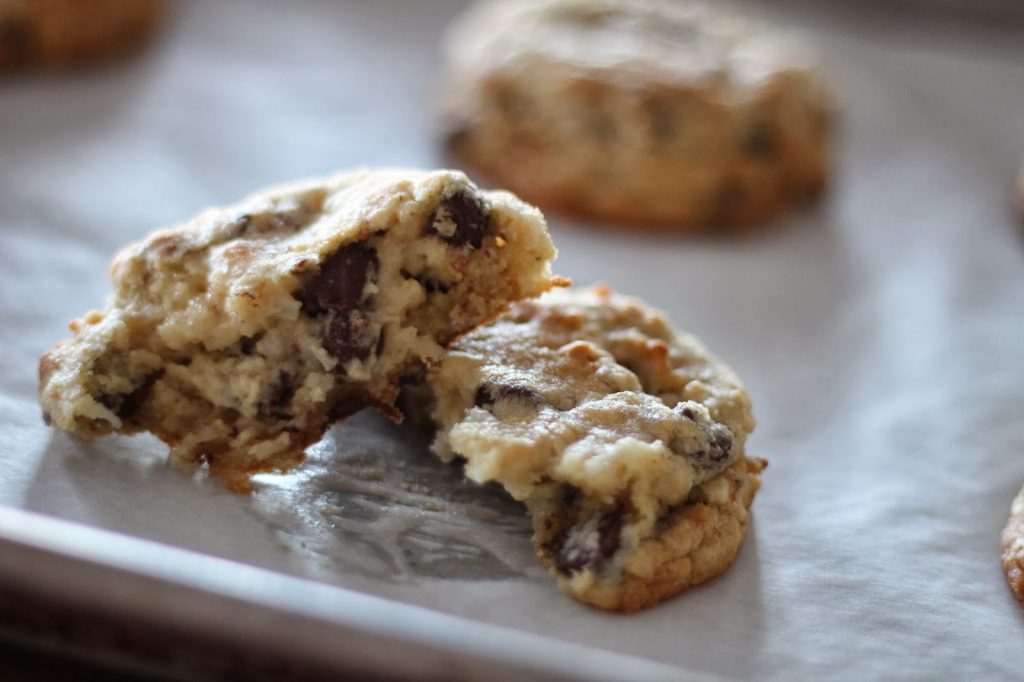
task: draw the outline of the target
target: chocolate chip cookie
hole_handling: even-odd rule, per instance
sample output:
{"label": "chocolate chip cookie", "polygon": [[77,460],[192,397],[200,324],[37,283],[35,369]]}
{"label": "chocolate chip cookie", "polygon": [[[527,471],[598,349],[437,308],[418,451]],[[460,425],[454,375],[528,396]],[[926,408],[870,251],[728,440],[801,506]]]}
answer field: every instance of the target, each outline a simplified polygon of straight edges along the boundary
{"label": "chocolate chip cookie", "polygon": [[107,57],[132,49],[148,38],[159,23],[165,8],[164,0],[0,0],[0,71],[30,67],[71,65]]}
{"label": "chocolate chip cookie", "polygon": [[575,598],[604,609],[630,611],[647,607],[726,570],[737,553],[748,526],[748,509],[758,488],[764,461],[745,456],[745,439],[754,426],[747,394],[737,378],[693,337],[674,331],[662,315],[639,301],[599,289],[551,292],[537,300],[520,302],[499,319],[462,337],[427,375],[435,402],[432,413],[438,428],[433,447],[444,460],[464,459],[466,476],[477,482],[497,481],[528,508],[533,521],[535,548],[562,588]]}
{"label": "chocolate chip cookie", "polygon": [[480,2],[456,22],[446,40],[449,87],[444,104],[451,148],[458,158],[542,207],[600,220],[674,231],[725,230],[760,224],[819,194],[826,185],[831,101],[805,54],[792,47],[792,41],[720,2],[694,0],[513,0]]}
{"label": "chocolate chip cookie", "polygon": [[320,438],[330,423],[368,405],[400,418],[393,406],[401,376],[439,358],[444,346],[463,333],[495,317],[512,301],[537,295],[561,281],[551,275],[549,263],[556,254],[539,211],[506,192],[481,192],[461,172],[358,171],[269,189],[230,207],[207,210],[180,227],[157,232],[118,254],[112,266],[114,294],[104,310],[91,312],[70,324],[74,335],[43,356],[40,363],[41,403],[48,423],[84,438],[115,432],[151,431],[171,446],[171,462],[191,470],[204,464],[234,490],[246,491],[251,472],[286,469],[301,461],[304,448]]}
{"label": "chocolate chip cookie", "polygon": [[1016,598],[1024,605],[1024,489],[1022,489],[1013,501],[1011,508],[1011,515],[1001,537],[1002,553],[1002,562],[1008,583]]}

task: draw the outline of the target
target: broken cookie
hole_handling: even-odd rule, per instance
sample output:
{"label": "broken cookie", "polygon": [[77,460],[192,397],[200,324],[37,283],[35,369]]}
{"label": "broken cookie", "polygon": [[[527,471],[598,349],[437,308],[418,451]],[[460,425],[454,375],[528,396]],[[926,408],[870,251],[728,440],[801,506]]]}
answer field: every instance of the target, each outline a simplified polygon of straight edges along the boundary
{"label": "broken cookie", "polygon": [[498,315],[510,302],[537,295],[561,281],[551,275],[549,264],[556,254],[540,213],[506,192],[482,192],[460,172],[360,171],[268,189],[230,207],[208,210],[178,228],[160,231],[119,253],[112,266],[114,294],[104,310],[91,312],[70,324],[74,335],[43,356],[40,363],[40,400],[48,423],[84,438],[110,433],[153,432],[171,447],[171,463],[190,470],[204,464],[231,489],[247,491],[252,472],[287,469],[301,461],[305,447],[321,438],[330,423],[369,405],[399,419],[393,404],[401,377],[436,359],[454,338]]}
{"label": "broken cookie", "polygon": [[603,609],[629,611],[647,607],[724,571],[736,555],[748,526],[748,514],[765,462],[745,455],[745,439],[754,426],[747,395],[737,378],[693,337],[675,332],[661,314],[638,301],[599,289],[551,292],[537,300],[520,302],[498,320],[461,338],[426,377],[434,395],[433,418],[438,428],[433,447],[445,460],[464,459],[466,476],[477,482],[497,481],[526,505],[533,519],[536,552],[567,593]]}

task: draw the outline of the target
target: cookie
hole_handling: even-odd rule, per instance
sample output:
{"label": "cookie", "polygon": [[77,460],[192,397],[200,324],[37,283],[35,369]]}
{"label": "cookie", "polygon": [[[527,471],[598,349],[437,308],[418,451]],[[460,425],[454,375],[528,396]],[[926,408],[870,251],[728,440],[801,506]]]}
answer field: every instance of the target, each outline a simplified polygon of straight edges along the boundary
{"label": "cookie", "polygon": [[1022,489],[1013,501],[1011,508],[1011,515],[1001,537],[1002,553],[1002,562],[1008,583],[1016,598],[1024,605],[1024,489]]}
{"label": "cookie", "polygon": [[17,0],[0,0],[0,71],[23,68],[69,65],[109,57],[136,47],[151,35],[161,19],[165,8],[162,0]]}
{"label": "cookie", "polygon": [[693,337],[674,331],[662,314],[635,300],[597,288],[554,292],[535,300],[516,303],[505,316],[460,338],[427,377],[435,402],[432,412],[438,430],[432,447],[445,460],[463,459],[466,476],[479,483],[496,481],[526,505],[533,521],[535,550],[565,592],[584,602],[609,610],[632,611],[647,607],[724,571],[735,557],[747,529],[749,511],[765,461],[745,456],[745,439],[754,426],[748,396],[737,378]]}
{"label": "cookie", "polygon": [[542,207],[597,220],[671,231],[733,230],[762,224],[821,193],[827,182],[831,99],[805,56],[772,29],[742,16],[725,3],[694,0],[514,0],[479,3],[457,20],[446,38],[447,88],[444,106],[449,145],[458,159]]}
{"label": "cookie", "polygon": [[393,406],[401,377],[440,357],[444,346],[466,331],[494,318],[512,301],[537,295],[561,281],[551,276],[549,263],[556,255],[540,212],[506,192],[481,192],[459,171],[359,171],[268,189],[230,207],[207,210],[180,227],[158,232],[119,253],[110,269],[115,293],[103,311],[92,311],[70,325],[75,335],[43,356],[40,363],[41,402],[47,422],[85,439],[112,432],[151,431],[171,446],[171,463],[190,470],[204,464],[234,490],[248,491],[250,473],[293,467],[333,421],[369,405],[399,419]]}

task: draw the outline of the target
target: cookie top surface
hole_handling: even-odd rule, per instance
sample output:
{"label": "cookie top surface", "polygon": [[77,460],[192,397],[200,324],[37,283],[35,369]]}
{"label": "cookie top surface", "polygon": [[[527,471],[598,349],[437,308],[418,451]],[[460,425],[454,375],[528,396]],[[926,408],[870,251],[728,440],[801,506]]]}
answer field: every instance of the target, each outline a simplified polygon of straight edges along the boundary
{"label": "cookie top surface", "polygon": [[511,2],[481,2],[463,16],[451,30],[448,41],[450,63],[469,74],[498,70],[518,72],[523,78],[560,79],[569,74],[619,80],[628,90],[653,82],[665,85],[711,88],[735,95],[781,71],[798,69],[809,65],[806,55],[775,34],[733,10],[728,4],[695,0],[515,0]]}
{"label": "cookie top surface", "polygon": [[[172,348],[198,342],[210,350],[252,334],[278,316],[291,320],[304,303],[296,294],[309,275],[321,270],[321,262],[347,244],[359,242],[415,215],[441,192],[461,203],[459,188],[470,189],[468,178],[456,171],[391,170],[361,171],[283,185],[257,193],[235,205],[205,211],[184,226],[161,231],[117,254],[110,272],[115,288],[113,306],[130,309],[135,315],[161,317],[160,334]],[[334,288],[332,296],[360,300],[374,287],[370,273],[375,267],[371,254],[349,251],[332,268],[338,272],[317,283]],[[447,214],[436,216],[435,230],[448,241],[471,242],[479,229],[470,219],[458,228]],[[539,214],[503,191],[481,193],[494,208]],[[216,318],[216,330],[209,323]]]}
{"label": "cookie top surface", "polygon": [[695,338],[675,332],[660,313],[635,300],[598,289],[552,292],[538,300],[521,302],[496,322],[471,333],[455,344],[431,379],[438,394],[438,421],[451,429],[438,446],[468,458],[467,473],[477,480],[499,479],[519,500],[529,496],[539,473],[569,483],[590,494],[615,496],[632,487],[660,503],[671,504],[685,498],[691,488],[717,475],[742,454],[745,438],[754,425],[747,395],[731,371],[711,356]]}

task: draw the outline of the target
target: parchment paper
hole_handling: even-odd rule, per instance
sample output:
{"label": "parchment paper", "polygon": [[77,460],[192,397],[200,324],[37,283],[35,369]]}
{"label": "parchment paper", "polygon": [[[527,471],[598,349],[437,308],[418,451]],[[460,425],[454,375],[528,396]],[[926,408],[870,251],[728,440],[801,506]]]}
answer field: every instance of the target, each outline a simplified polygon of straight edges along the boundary
{"label": "parchment paper", "polygon": [[157,46],[136,59],[95,70],[0,80],[0,502],[491,622],[741,679],[1005,679],[1019,675],[1024,622],[1003,581],[997,541],[1012,496],[1024,481],[1024,242],[1009,210],[1008,187],[1024,150],[1024,31],[1020,25],[958,24],[928,15],[809,3],[773,4],[771,11],[816,41],[843,110],[834,187],[825,204],[758,236],[737,240],[659,238],[593,228],[550,216],[562,274],[646,297],[731,363],[749,387],[760,424],[748,446],[770,460],[745,547],[725,576],[654,609],[627,617],[598,613],[561,596],[533,558],[523,511],[497,489],[473,487],[428,454],[423,436],[368,413],[352,419],[311,450],[308,465],[287,476],[264,476],[250,498],[164,468],[165,447],[149,437],[106,438],[87,445],[43,427],[35,397],[37,356],[66,334],[66,321],[101,303],[109,291],[105,266],[120,245],[273,182],[362,165],[443,166],[433,116],[438,36],[458,7],[451,3],[236,2],[181,2]]}

